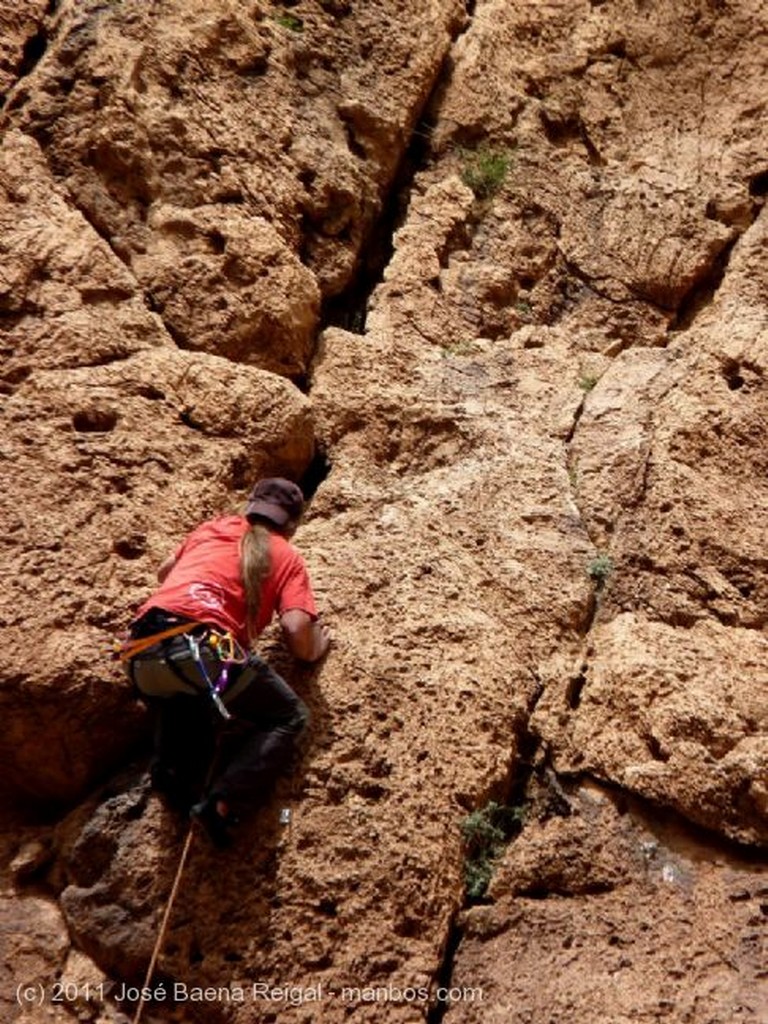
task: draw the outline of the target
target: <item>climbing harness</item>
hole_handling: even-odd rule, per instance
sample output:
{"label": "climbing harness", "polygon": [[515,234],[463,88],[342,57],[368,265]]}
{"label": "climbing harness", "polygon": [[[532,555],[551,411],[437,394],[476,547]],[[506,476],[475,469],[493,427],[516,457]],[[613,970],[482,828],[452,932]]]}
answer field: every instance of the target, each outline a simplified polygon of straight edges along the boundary
{"label": "climbing harness", "polygon": [[[247,664],[247,654],[230,631],[225,631],[198,621],[186,621],[147,636],[131,639],[121,645],[116,655],[125,665],[141,696],[162,697],[169,696],[173,691],[164,689],[168,685],[161,682],[159,691],[137,683],[136,666],[148,657],[162,664],[178,682],[175,692],[206,692],[219,713],[226,720],[232,718],[222,698],[232,682],[232,667]],[[184,641],[203,687],[186,674],[178,662],[179,656],[169,644],[176,638]],[[211,661],[215,662],[215,671],[211,670]]]}

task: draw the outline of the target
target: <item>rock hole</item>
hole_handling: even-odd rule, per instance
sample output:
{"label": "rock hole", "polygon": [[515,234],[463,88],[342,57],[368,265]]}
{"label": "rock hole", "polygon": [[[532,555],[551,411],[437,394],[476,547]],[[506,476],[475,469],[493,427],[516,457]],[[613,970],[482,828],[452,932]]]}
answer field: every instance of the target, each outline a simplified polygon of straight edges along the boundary
{"label": "rock hole", "polygon": [[364,162],[367,158],[367,152],[363,144],[359,142],[355,132],[355,126],[351,121],[342,114],[347,143],[350,152]]}
{"label": "rock hole", "polygon": [[199,430],[202,429],[200,424],[194,420],[191,412],[187,410],[184,410],[179,413],[179,418],[183,424],[195,430]]}
{"label": "rock hole", "polygon": [[123,494],[127,492],[129,488],[128,481],[123,477],[115,477],[108,480],[113,490],[118,494]]}
{"label": "rock hole", "polygon": [[532,886],[521,891],[520,895],[526,898],[534,900],[545,900],[550,895],[549,890],[541,886]]}
{"label": "rock hole", "polygon": [[73,426],[76,431],[81,433],[102,432],[109,432],[114,429],[118,421],[118,415],[116,411],[108,409],[101,409],[93,408],[75,413],[72,420]]}
{"label": "rock hole", "polygon": [[228,951],[224,953],[223,958],[225,962],[236,963],[242,962],[243,958],[242,954],[236,951]]}
{"label": "rock hole", "polygon": [[374,783],[365,783],[357,787],[357,792],[365,799],[375,802],[381,800],[389,792],[387,788]]}
{"label": "rock hole", "polygon": [[617,813],[621,816],[628,814],[630,810],[629,800],[627,794],[621,791],[619,791],[614,794],[614,803]]}
{"label": "rock hole", "polygon": [[146,536],[139,534],[128,537],[121,538],[114,542],[113,547],[114,553],[126,560],[134,560],[143,556],[146,551]]}
{"label": "rock hole", "polygon": [[132,292],[126,289],[117,287],[92,288],[84,287],[81,291],[81,299],[84,305],[88,305],[109,304],[116,305],[131,297]]}
{"label": "rock hole", "polygon": [[322,914],[329,917],[336,917],[338,912],[337,908],[337,904],[334,900],[328,899],[322,899],[318,905],[318,911]]}
{"label": "rock hole", "polygon": [[22,383],[32,372],[32,367],[28,365],[18,365],[6,373],[5,378],[10,384],[15,385]]}
{"label": "rock hole", "polygon": [[759,173],[750,179],[749,186],[749,193],[753,196],[764,196],[768,194],[768,170]]}
{"label": "rock hole", "polygon": [[317,171],[311,167],[301,169],[297,176],[300,183],[307,189],[313,184],[317,176]]}
{"label": "rock hole", "polygon": [[44,29],[41,29],[27,40],[23,48],[22,58],[19,70],[19,77],[23,77],[31,73],[32,71],[45,54],[48,44],[47,35]]}
{"label": "rock hole", "polygon": [[318,447],[308,467],[299,481],[299,485],[306,500],[311,499],[319,487],[329,475],[332,468],[332,464],[326,453],[322,448]]}
{"label": "rock hole", "polygon": [[230,473],[229,486],[234,490],[242,490],[246,488],[250,479],[250,463],[247,457],[243,454],[238,454],[233,457],[230,467]]}
{"label": "rock hole", "polygon": [[208,238],[211,249],[214,253],[221,254],[225,252],[227,244],[227,240],[223,234],[219,231],[214,229],[209,233]]}
{"label": "rock hole", "polygon": [[581,138],[582,133],[582,126],[580,120],[576,117],[569,117],[561,118],[552,116],[545,110],[540,110],[540,118],[546,138],[551,144],[557,147],[565,146],[573,140]]}
{"label": "rock hole", "polygon": [[665,763],[669,761],[670,754],[664,751],[658,739],[654,735],[649,735],[646,739],[646,744],[651,755],[654,760]]}
{"label": "rock hole", "polygon": [[722,373],[730,390],[739,390],[745,385],[745,381],[740,371],[741,367],[740,363],[734,360],[728,360],[723,363]]}
{"label": "rock hole", "polygon": [[151,400],[163,400],[167,397],[164,392],[152,385],[142,385],[137,388],[137,394],[141,397]]}
{"label": "rock hole", "polygon": [[566,700],[569,707],[574,710],[579,707],[581,700],[581,695],[586,682],[586,676],[583,670],[578,675],[569,681],[566,691]]}

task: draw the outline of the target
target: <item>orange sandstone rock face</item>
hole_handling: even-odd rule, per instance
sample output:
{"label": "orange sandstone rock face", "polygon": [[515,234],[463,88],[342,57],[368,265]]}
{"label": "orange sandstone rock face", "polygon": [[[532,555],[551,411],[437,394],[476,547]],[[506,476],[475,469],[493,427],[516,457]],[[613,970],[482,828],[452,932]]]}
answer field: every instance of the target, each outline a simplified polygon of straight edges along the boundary
{"label": "orange sandstone rock face", "polygon": [[[243,827],[233,855],[194,846],[158,966],[159,978],[220,993],[195,1005],[158,1000],[152,1019],[339,1021],[630,1021],[759,1022],[765,1015],[760,945],[768,790],[766,773],[765,364],[765,16],[749,4],[648,3],[382,2],[87,3],[32,12],[49,42],[0,65],[21,79],[8,88],[0,152],[0,203],[5,561],[2,767],[8,796],[58,799],[58,819],[40,859],[7,844],[4,911],[12,946],[28,911],[40,925],[27,973],[102,985],[94,1002],[55,1009],[61,1020],[121,1021],[120,984],[142,982],[185,828],[148,790],[139,740],[148,726],[106,650],[150,586],[159,560],[200,517],[237,506],[253,479],[266,472],[310,480],[318,447],[331,463],[298,536],[336,641],[327,662],[315,671],[289,665],[271,636],[265,649],[310,704],[313,725],[292,773],[263,812]],[[466,906],[461,820],[491,798],[524,804],[526,821],[501,861],[484,906]],[[51,1019],[45,1006],[8,1007],[25,1024]],[[465,994],[441,1006],[438,989],[448,983]],[[24,888],[44,878],[50,899]]]}

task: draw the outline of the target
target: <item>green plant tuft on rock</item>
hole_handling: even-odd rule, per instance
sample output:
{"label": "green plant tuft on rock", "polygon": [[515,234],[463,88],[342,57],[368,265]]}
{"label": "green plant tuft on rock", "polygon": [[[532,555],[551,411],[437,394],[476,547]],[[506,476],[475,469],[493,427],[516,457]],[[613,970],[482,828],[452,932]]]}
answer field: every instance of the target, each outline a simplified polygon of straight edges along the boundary
{"label": "green plant tuft on rock", "polygon": [[302,32],[304,27],[302,19],[296,16],[289,14],[274,15],[275,22],[283,27],[295,32]]}
{"label": "green plant tuft on rock", "polygon": [[602,588],[613,571],[614,567],[612,559],[606,554],[600,554],[587,565],[587,574],[594,580],[597,585],[598,589]]}
{"label": "green plant tuft on rock", "polygon": [[469,899],[480,899],[485,893],[492,876],[494,863],[501,854],[512,835],[519,831],[525,816],[525,806],[502,806],[493,800],[472,812],[462,821],[461,826],[466,856],[464,873],[466,893]]}
{"label": "green plant tuft on rock", "polygon": [[481,146],[474,150],[463,149],[459,151],[462,165],[461,172],[461,179],[473,192],[478,200],[487,200],[497,193],[503,184],[509,169],[511,157],[507,150]]}
{"label": "green plant tuft on rock", "polygon": [[478,351],[478,347],[474,341],[469,339],[441,345],[442,356],[452,355],[465,356],[473,354]]}

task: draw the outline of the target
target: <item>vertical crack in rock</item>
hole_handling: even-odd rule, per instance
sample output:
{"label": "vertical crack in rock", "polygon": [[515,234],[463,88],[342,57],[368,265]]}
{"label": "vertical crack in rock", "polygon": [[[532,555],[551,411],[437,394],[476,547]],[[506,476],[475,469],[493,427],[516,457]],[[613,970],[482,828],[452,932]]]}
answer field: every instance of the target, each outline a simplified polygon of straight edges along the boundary
{"label": "vertical crack in rock", "polygon": [[310,463],[300,480],[298,481],[306,500],[310,500],[331,472],[332,465],[327,453],[322,446],[318,446]]}
{"label": "vertical crack in rock", "polygon": [[[566,693],[568,704],[571,710],[576,710],[581,700],[581,694],[589,678],[590,661],[594,653],[589,641],[600,607],[600,601],[605,580],[588,569],[595,585],[590,589],[583,618],[582,630],[584,655],[579,670],[569,682]],[[570,484],[570,492],[574,507],[577,509],[580,521],[589,540],[596,552],[601,550],[590,526],[588,517],[585,517],[579,503],[576,474],[577,469],[572,456],[572,445],[585,409],[588,393],[585,393],[574,413],[573,421],[564,441],[566,469]],[[609,551],[602,551],[592,564],[596,565],[600,558],[606,559],[603,563],[606,567],[610,566]],[[647,484],[647,459],[643,479],[643,490]]]}
{"label": "vertical crack in rock", "polygon": [[[410,143],[405,150],[384,203],[381,216],[371,227],[368,240],[362,245],[359,268],[354,278],[342,293],[326,301],[321,314],[319,332],[330,326],[339,327],[356,334],[364,334],[366,325],[367,307],[370,296],[381,281],[394,252],[393,238],[405,215],[411,186],[416,173],[425,165],[430,146],[431,131],[435,124],[428,115],[423,115],[414,129]],[[441,69],[424,109],[429,110],[432,97],[439,86],[443,73]]]}
{"label": "vertical crack in rock", "polygon": [[[442,962],[436,976],[436,985],[438,989],[451,989],[452,980],[455,960],[463,938],[464,932],[463,928],[459,922],[458,912],[453,918],[450,924]],[[450,1005],[448,1001],[444,1000],[435,1002],[427,1013],[426,1024],[441,1024]]]}
{"label": "vertical crack in rock", "polygon": [[[326,301],[321,314],[319,332],[330,326],[340,327],[358,335],[365,332],[368,302],[376,287],[382,282],[385,271],[394,253],[394,235],[402,223],[408,208],[413,181],[417,174],[428,166],[431,156],[433,131],[437,123],[438,101],[452,70],[452,48],[448,47],[414,127],[409,145],[405,149],[383,205],[382,214],[370,229],[368,240],[361,247],[360,265],[355,277],[342,293]],[[475,9],[475,0],[466,0],[466,18],[463,27],[457,29],[452,37],[452,45],[470,29]]]}
{"label": "vertical crack in rock", "polygon": [[[537,763],[541,739],[531,728],[530,724],[539,701],[544,693],[544,685],[539,679],[521,718],[514,740],[505,777],[498,780],[497,786],[502,807],[514,810],[525,805],[530,782],[534,772],[555,774],[544,759]],[[471,897],[465,888],[462,904],[455,911],[449,924],[440,965],[434,977],[435,991],[451,988],[454,966],[464,935],[462,912],[482,901]],[[435,1001],[427,1015],[426,1024],[440,1024],[450,1006],[450,1001]],[[505,845],[512,843],[522,827],[522,822],[508,833]]]}

